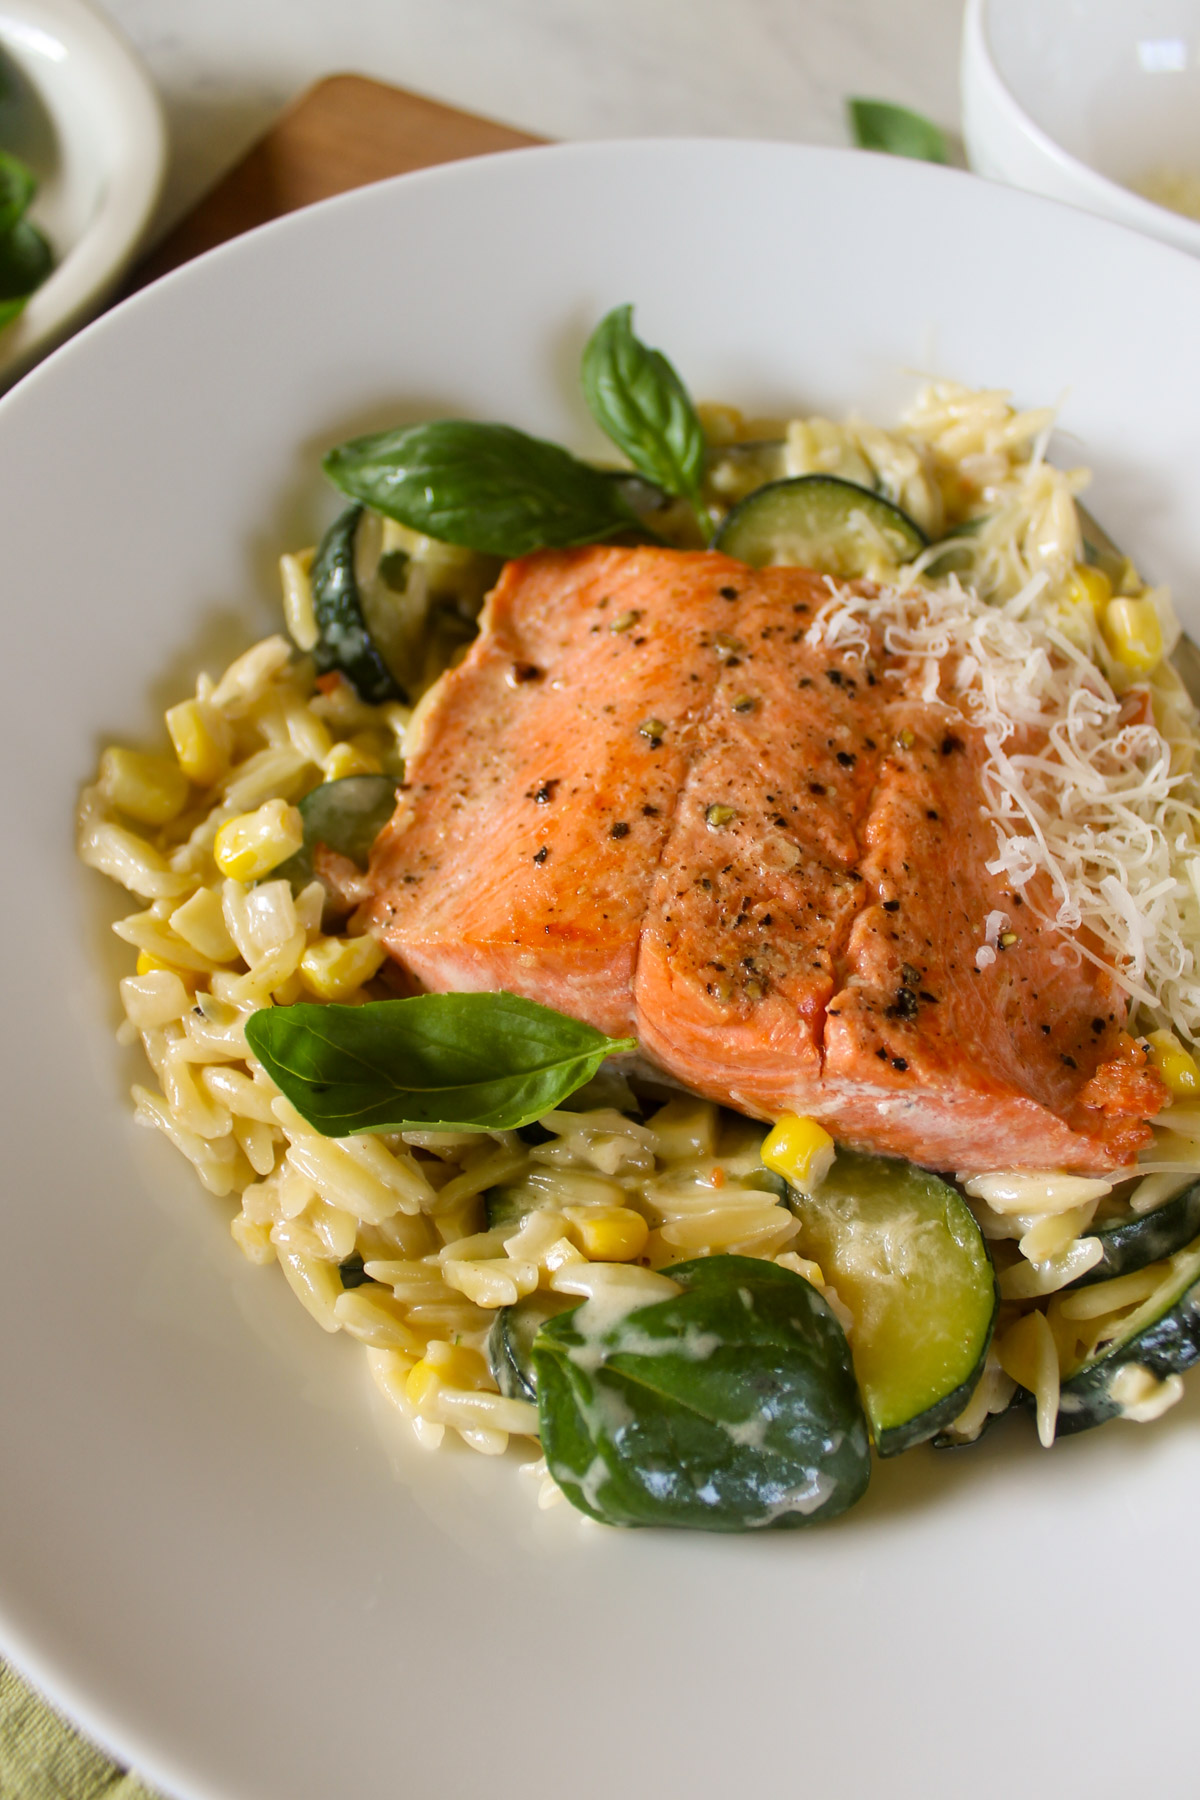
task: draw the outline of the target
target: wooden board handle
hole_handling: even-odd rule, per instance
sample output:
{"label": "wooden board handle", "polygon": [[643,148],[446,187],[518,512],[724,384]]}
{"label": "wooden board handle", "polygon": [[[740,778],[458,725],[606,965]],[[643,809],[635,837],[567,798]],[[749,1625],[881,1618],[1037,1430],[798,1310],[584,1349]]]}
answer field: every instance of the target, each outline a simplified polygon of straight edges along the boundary
{"label": "wooden board handle", "polygon": [[532,146],[544,140],[409,92],[356,75],[334,75],[319,82],[296,100],[270,130],[137,267],[125,291],[132,292],[202,252],[267,221],[314,202],[375,181],[423,167],[507,149]]}

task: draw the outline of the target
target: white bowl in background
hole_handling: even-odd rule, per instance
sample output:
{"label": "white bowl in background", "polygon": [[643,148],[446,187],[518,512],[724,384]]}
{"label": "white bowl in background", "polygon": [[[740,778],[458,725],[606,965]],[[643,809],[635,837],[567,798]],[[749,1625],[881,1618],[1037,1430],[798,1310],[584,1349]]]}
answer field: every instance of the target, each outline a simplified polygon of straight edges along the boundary
{"label": "white bowl in background", "polygon": [[1165,171],[1200,183],[1200,0],[967,0],[962,53],[962,121],[968,161],[976,173],[1083,207],[1200,255],[1200,223],[1132,190]]}
{"label": "white bowl in background", "polygon": [[39,190],[29,215],[51,241],[56,265],[13,324],[0,332],[0,387],[9,383],[100,307],[136,251],[158,199],[166,163],[166,134],[158,97],[139,60],[107,21],[82,0],[0,0],[0,147],[24,159],[38,176]]}

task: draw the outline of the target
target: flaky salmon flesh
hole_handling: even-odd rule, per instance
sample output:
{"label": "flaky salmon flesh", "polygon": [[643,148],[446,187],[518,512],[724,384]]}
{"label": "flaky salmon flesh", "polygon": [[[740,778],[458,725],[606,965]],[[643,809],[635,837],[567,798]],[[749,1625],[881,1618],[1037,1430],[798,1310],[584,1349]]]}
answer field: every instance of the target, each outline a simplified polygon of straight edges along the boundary
{"label": "flaky salmon flesh", "polygon": [[[829,650],[812,621],[831,596],[826,578],[796,567],[753,570],[716,552],[597,547],[532,555],[506,565],[468,656],[428,696],[396,812],[372,853],[367,920],[415,985],[434,990],[509,990],[641,1043],[646,1059],[694,1092],[767,1120],[789,1111],[818,1118],[839,1141],[945,1170],[1047,1169],[1107,1172],[1134,1161],[1166,1092],[1126,1030],[1126,1003],[1116,981],[1069,935],[1040,921],[1033,889],[1020,893],[985,868],[997,842],[982,796],[983,735],[942,689],[930,700],[926,660],[891,654],[876,633],[866,654]],[[993,912],[1014,922],[991,960],[975,958]]]}

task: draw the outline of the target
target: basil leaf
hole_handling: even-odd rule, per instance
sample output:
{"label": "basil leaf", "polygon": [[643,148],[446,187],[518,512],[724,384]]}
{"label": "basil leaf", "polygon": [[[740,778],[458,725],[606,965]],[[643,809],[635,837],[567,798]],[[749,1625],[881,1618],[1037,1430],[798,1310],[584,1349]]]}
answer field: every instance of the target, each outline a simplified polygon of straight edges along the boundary
{"label": "basil leaf", "polygon": [[52,253],[44,236],[30,221],[21,218],[0,238],[0,302],[24,302],[46,277],[52,265]]}
{"label": "basil leaf", "polygon": [[950,160],[946,138],[938,127],[918,113],[889,102],[852,97],[846,103],[853,138],[858,147],[916,159],[945,164]]}
{"label": "basil leaf", "polygon": [[672,365],[659,351],[649,348],[633,333],[631,305],[622,305],[609,312],[592,333],[583,353],[581,376],[586,401],[599,426],[624,452],[640,475],[691,504],[706,540],[712,533],[712,522],[700,496],[705,457],[705,437],[690,397]]}
{"label": "basil leaf", "polygon": [[609,1308],[592,1300],[541,1325],[532,1346],[542,1446],[552,1476],[576,1507],[615,1526],[660,1525],[724,1531],[805,1525],[844,1512],[866,1489],[870,1471],[868,1434],[844,1333],[824,1299],[801,1277],[770,1262],[738,1256],[716,1256],[668,1268],[685,1292],[613,1319]]}
{"label": "basil leaf", "polygon": [[364,1131],[440,1128],[490,1131],[520,1128],[552,1109],[593,1075],[608,1055],[637,1048],[635,1039],[612,1040],[593,1028],[526,999],[505,993],[445,993],[353,1006],[301,1004],[260,1009],[247,1020],[246,1041],[281,1090],[318,1133],[338,1137]]}
{"label": "basil leaf", "polygon": [[7,233],[26,211],[36,192],[37,182],[32,170],[18,158],[0,149],[0,234]]}
{"label": "basil leaf", "polygon": [[505,425],[448,420],[395,430],[353,440],[327,453],[323,465],[332,482],[350,497],[439,541],[508,559],[541,548],[568,547],[598,541],[621,531],[637,529],[638,521],[612,480],[559,447]]}

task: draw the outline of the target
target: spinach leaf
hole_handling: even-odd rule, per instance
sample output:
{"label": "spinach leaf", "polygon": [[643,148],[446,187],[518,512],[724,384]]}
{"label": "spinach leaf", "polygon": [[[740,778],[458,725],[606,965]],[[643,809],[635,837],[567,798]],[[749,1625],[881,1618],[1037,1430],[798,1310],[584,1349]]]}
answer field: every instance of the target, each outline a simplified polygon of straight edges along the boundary
{"label": "spinach leaf", "polygon": [[945,136],[939,128],[921,115],[904,107],[883,101],[852,97],[847,100],[847,111],[854,141],[858,147],[926,161],[945,164],[950,160]]}
{"label": "spinach leaf", "polygon": [[501,424],[446,420],[355,439],[327,453],[323,466],[333,483],[353,499],[442,542],[506,558],[518,557],[537,549],[580,545],[638,528],[638,520],[611,479],[558,446]]}
{"label": "spinach leaf", "polygon": [[691,504],[706,541],[712,532],[712,523],[700,492],[706,451],[703,431],[688,392],[670,362],[659,352],[642,343],[632,329],[633,306],[622,305],[609,312],[592,333],[583,353],[581,376],[585,399],[597,423],[627,456],[640,475]]}
{"label": "spinach leaf", "polygon": [[532,1344],[541,1437],[550,1473],[575,1505],[596,1519],[615,1525],[662,1525],[724,1531],[805,1525],[843,1512],[863,1494],[871,1472],[868,1435],[844,1333],[823,1298],[801,1277],[764,1260],[718,1255],[668,1269],[684,1292],[614,1318],[594,1299],[541,1325]]}
{"label": "spinach leaf", "polygon": [[612,1040],[593,1028],[526,999],[505,993],[444,993],[353,1006],[300,1004],[263,1009],[248,1018],[245,1034],[250,1047],[288,1099],[320,1134],[337,1137],[364,1131],[436,1128],[490,1131],[520,1128],[544,1114],[589,1079],[608,1055],[637,1048],[635,1039]]}
{"label": "spinach leaf", "polygon": [[366,871],[373,842],[395,811],[398,782],[391,776],[362,774],[321,783],[298,802],[304,832],[302,848],[272,870],[266,880],[288,879],[296,895],[314,879],[314,853],[319,843],[354,862],[359,869]]}
{"label": "spinach leaf", "polygon": [[0,234],[6,234],[25,213],[36,192],[37,183],[33,173],[25,163],[11,154],[0,150]]}

